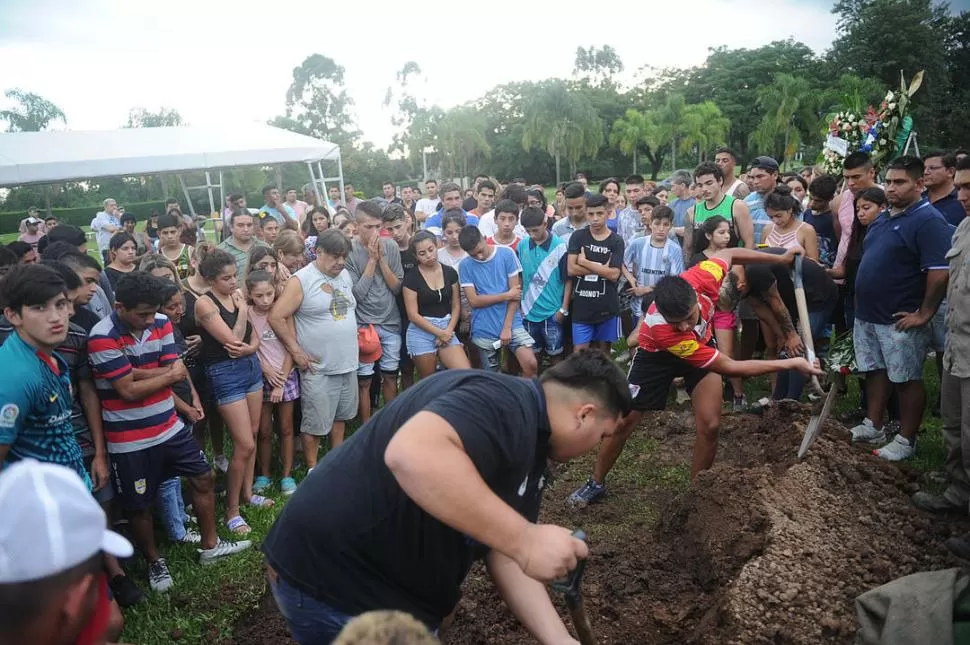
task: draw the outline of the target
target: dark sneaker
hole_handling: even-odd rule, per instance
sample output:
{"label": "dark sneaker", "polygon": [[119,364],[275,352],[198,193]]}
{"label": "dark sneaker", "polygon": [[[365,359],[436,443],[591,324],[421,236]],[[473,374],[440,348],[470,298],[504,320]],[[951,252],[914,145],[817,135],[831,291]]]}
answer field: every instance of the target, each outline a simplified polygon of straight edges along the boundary
{"label": "dark sneaker", "polygon": [[171,588],[174,583],[164,558],[160,558],[154,562],[149,564],[149,576],[150,588],[154,591],[161,593],[166,592]]}
{"label": "dark sneaker", "polygon": [[933,513],[959,513],[966,514],[969,506],[965,503],[961,504],[953,502],[943,495],[934,495],[923,491],[919,491],[914,494],[911,499],[914,505],[918,508],[925,511]]}
{"label": "dark sneaker", "polygon": [[588,505],[597,501],[605,495],[606,491],[605,485],[596,482],[590,478],[584,485],[575,491],[569,496],[568,501],[574,505],[582,507]]}
{"label": "dark sneaker", "polygon": [[962,536],[948,538],[944,543],[947,549],[953,554],[965,560],[970,560],[970,534],[965,534]]}
{"label": "dark sneaker", "polygon": [[145,597],[143,593],[133,581],[126,575],[119,574],[113,577],[109,582],[109,586],[113,596],[122,608],[129,608],[141,602]]}

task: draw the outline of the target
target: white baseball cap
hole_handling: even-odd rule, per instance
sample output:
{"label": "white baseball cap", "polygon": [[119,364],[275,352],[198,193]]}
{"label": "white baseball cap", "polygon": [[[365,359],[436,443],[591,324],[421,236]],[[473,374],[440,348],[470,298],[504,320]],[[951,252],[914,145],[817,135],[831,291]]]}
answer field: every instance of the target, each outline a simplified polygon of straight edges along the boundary
{"label": "white baseball cap", "polygon": [[131,557],[134,548],[127,539],[107,529],[106,515],[78,475],[71,468],[29,459],[14,463],[0,472],[0,542],[0,584],[10,584],[42,579],[60,573],[80,564],[102,551],[120,558]]}

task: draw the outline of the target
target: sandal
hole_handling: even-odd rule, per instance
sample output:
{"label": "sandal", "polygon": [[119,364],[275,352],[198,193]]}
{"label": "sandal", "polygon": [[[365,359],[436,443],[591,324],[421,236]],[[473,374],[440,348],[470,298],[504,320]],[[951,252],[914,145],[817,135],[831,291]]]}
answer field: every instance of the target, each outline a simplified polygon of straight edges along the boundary
{"label": "sandal", "polygon": [[238,515],[232,518],[231,518],[225,522],[228,529],[233,533],[239,535],[245,535],[251,532],[251,528],[245,520],[245,519]]}
{"label": "sandal", "polygon": [[273,499],[262,496],[257,494],[253,494],[247,502],[249,506],[260,508],[268,508],[274,506],[275,502]]}

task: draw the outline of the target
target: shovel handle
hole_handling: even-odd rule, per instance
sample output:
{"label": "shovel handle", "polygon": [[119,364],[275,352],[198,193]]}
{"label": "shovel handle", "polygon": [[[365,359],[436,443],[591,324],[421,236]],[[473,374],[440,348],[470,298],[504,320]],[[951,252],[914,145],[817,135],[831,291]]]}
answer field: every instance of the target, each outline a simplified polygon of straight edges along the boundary
{"label": "shovel handle", "polygon": [[[582,579],[584,574],[586,563],[585,558],[578,561],[576,568],[569,572],[565,580],[559,581],[555,581],[550,585],[553,589],[564,594],[567,600],[578,598],[580,594]],[[585,542],[587,537],[584,531],[577,529],[572,532],[572,537]]]}

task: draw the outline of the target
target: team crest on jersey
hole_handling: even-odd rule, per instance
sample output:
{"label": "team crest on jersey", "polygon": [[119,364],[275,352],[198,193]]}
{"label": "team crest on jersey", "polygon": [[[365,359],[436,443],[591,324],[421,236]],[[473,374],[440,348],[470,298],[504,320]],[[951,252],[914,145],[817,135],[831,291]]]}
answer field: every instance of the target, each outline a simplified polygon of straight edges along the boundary
{"label": "team crest on jersey", "polygon": [[134,484],[134,488],[135,492],[139,495],[144,495],[147,489],[146,479],[142,478],[135,481]]}
{"label": "team crest on jersey", "polygon": [[16,404],[10,403],[0,408],[0,427],[9,428],[13,427],[19,415],[19,408]]}

